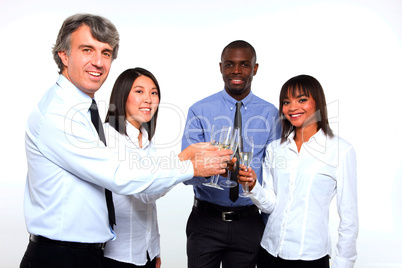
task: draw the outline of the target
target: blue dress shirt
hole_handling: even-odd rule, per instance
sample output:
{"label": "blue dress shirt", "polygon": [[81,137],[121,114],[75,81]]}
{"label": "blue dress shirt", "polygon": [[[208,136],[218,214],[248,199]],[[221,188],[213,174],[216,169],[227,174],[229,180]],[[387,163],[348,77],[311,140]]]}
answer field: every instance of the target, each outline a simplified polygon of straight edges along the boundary
{"label": "blue dress shirt", "polygon": [[27,228],[30,234],[39,235],[52,239],[66,241],[92,243],[103,243],[113,238],[113,234],[109,227],[108,216],[104,191],[104,187],[118,194],[133,194],[141,192],[151,193],[164,192],[174,185],[194,177],[191,161],[180,162],[180,168],[159,168],[157,172],[153,172],[148,168],[141,168],[131,159],[120,159],[119,148],[109,143],[107,148],[99,139],[96,129],[91,122],[89,108],[91,104],[91,98],[83,93],[61,74],[56,84],[46,92],[38,104],[31,113],[27,123],[26,136],[26,150],[28,165],[28,170],[24,200],[24,210]]}
{"label": "blue dress shirt", "polygon": [[[211,126],[215,125],[215,131],[220,129],[223,126],[233,126],[236,108],[236,100],[229,95],[225,90],[223,90],[197,102],[190,107],[187,118],[187,121],[182,140],[182,149],[186,148],[188,145],[199,142],[210,142]],[[249,95],[242,100],[243,105],[241,109],[242,119],[242,132],[243,136],[253,136],[255,146],[253,160],[251,166],[255,171],[259,180],[262,178],[262,164],[265,154],[266,145],[280,137],[280,127],[278,119],[278,109],[270,103],[256,96],[251,91]],[[224,188],[224,191],[202,185],[207,179],[192,178],[194,179],[185,182],[185,184],[192,184],[194,189],[195,197],[200,200],[207,201],[219,205],[227,207],[236,207],[254,205],[250,198],[239,198],[233,203],[229,198],[229,188]],[[220,176],[218,180],[226,180],[227,178]],[[241,193],[242,187],[238,187]]]}

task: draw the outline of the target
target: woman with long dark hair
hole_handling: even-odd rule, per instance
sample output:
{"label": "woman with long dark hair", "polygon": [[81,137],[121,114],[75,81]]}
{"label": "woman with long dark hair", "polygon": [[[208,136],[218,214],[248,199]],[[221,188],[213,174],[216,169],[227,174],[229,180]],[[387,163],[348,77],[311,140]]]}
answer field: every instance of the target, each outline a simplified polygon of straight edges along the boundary
{"label": "woman with long dark hair", "polygon": [[[247,171],[241,170],[239,180],[241,184],[249,183],[252,194],[251,199],[262,211],[270,214],[261,243],[269,260],[265,267],[274,268],[293,268],[307,267],[328,268],[331,255],[332,263],[331,268],[352,268],[357,257],[356,248],[356,241],[358,230],[356,163],[355,151],[350,144],[333,133],[329,125],[324,92],[320,84],[313,76],[301,75],[292,78],[283,85],[280,94],[279,110],[282,126],[281,138],[268,145],[264,161],[263,186],[256,182],[256,175],[251,169]],[[331,200],[337,195],[337,206],[339,217],[338,240],[334,256],[332,255],[331,242],[329,234],[329,211]]]}
{"label": "woman with long dark hair", "polygon": [[[158,82],[152,73],[142,68],[135,68],[124,71],[117,79],[111,93],[109,108],[106,118],[105,130],[108,146],[119,146],[120,158],[128,159],[137,169],[148,168],[150,164],[157,160],[156,153],[152,141],[155,131],[159,105],[161,96]],[[161,267],[160,250],[160,237],[158,229],[156,205],[155,201],[165,193],[158,194],[113,195],[116,213],[116,225],[114,230],[117,238],[107,243],[104,252],[104,267],[142,267],[157,268]]]}

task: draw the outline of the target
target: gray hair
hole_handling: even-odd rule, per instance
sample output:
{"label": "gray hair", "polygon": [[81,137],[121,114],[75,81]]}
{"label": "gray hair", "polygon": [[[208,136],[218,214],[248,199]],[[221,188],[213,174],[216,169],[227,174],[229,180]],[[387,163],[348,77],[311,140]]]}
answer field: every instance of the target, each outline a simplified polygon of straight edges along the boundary
{"label": "gray hair", "polygon": [[57,52],[64,51],[70,56],[71,48],[71,37],[72,33],[76,31],[81,25],[86,25],[90,28],[92,36],[97,40],[104,43],[107,43],[113,48],[112,59],[113,60],[117,58],[119,46],[119,34],[115,26],[111,22],[111,21],[103,17],[95,15],[89,14],[76,14],[67,18],[63,23],[62,27],[60,28],[56,42],[52,50],[54,59],[59,68],[59,73],[61,74],[64,68],[64,65]]}

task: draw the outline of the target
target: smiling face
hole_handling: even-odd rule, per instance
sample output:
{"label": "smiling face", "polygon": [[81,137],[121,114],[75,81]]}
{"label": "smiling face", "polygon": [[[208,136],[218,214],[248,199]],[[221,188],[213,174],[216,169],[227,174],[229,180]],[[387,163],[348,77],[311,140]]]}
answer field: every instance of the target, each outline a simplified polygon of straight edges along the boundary
{"label": "smiling face", "polygon": [[225,85],[225,89],[228,94],[234,98],[239,101],[248,95],[251,89],[251,85],[254,75],[256,75],[258,69],[258,65],[255,61],[255,56],[249,48],[228,48],[223,53],[220,65],[220,70],[222,74]]}
{"label": "smiling face", "polygon": [[289,89],[287,96],[283,99],[282,106],[282,112],[285,116],[288,121],[297,129],[304,128],[304,129],[309,128],[317,130],[317,121],[316,104],[314,99],[301,91],[302,90],[297,90],[293,96]]}
{"label": "smiling face", "polygon": [[129,122],[138,129],[139,129],[142,123],[145,123],[150,121],[154,115],[158,108],[159,102],[159,97],[157,88],[152,79],[146,76],[142,75],[135,80],[133,84],[130,92],[127,99],[126,106],[126,117]]}
{"label": "smiling face", "polygon": [[71,34],[71,50],[69,54],[65,51],[59,52],[59,55],[65,67],[62,72],[65,77],[73,83],[76,87],[89,96],[93,98],[96,91],[102,86],[108,75],[111,66],[113,49],[109,44],[100,42],[92,37],[90,29],[87,25],[83,25]]}

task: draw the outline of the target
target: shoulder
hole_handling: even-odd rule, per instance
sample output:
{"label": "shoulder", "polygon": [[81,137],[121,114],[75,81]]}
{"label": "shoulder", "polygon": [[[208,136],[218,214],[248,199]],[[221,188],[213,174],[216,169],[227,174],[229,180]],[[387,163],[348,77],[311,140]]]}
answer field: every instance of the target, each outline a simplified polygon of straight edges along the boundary
{"label": "shoulder", "polygon": [[222,100],[222,93],[220,90],[219,92],[215,93],[200,100],[194,103],[190,108],[190,110],[199,110],[207,108],[209,106],[213,106],[217,103],[221,102]]}
{"label": "shoulder", "polygon": [[274,140],[270,143],[269,143],[267,147],[267,151],[274,151],[282,149],[287,146],[288,141],[286,141],[282,143],[281,144],[281,140],[280,138],[275,140]]}
{"label": "shoulder", "polygon": [[346,140],[335,134],[334,135],[332,138],[328,137],[328,140],[334,145],[339,146],[339,148],[345,150],[354,148],[353,147],[353,145]]}
{"label": "shoulder", "polygon": [[254,107],[255,107],[262,110],[262,111],[273,112],[277,113],[278,111],[278,110],[275,105],[261,98],[254,94],[253,95],[250,104]]}
{"label": "shoulder", "polygon": [[328,142],[332,150],[334,150],[338,152],[338,156],[342,158],[347,157],[351,157],[355,158],[356,157],[356,153],[353,145],[344,139],[338,136],[339,135],[334,135],[332,138],[328,137]]}

